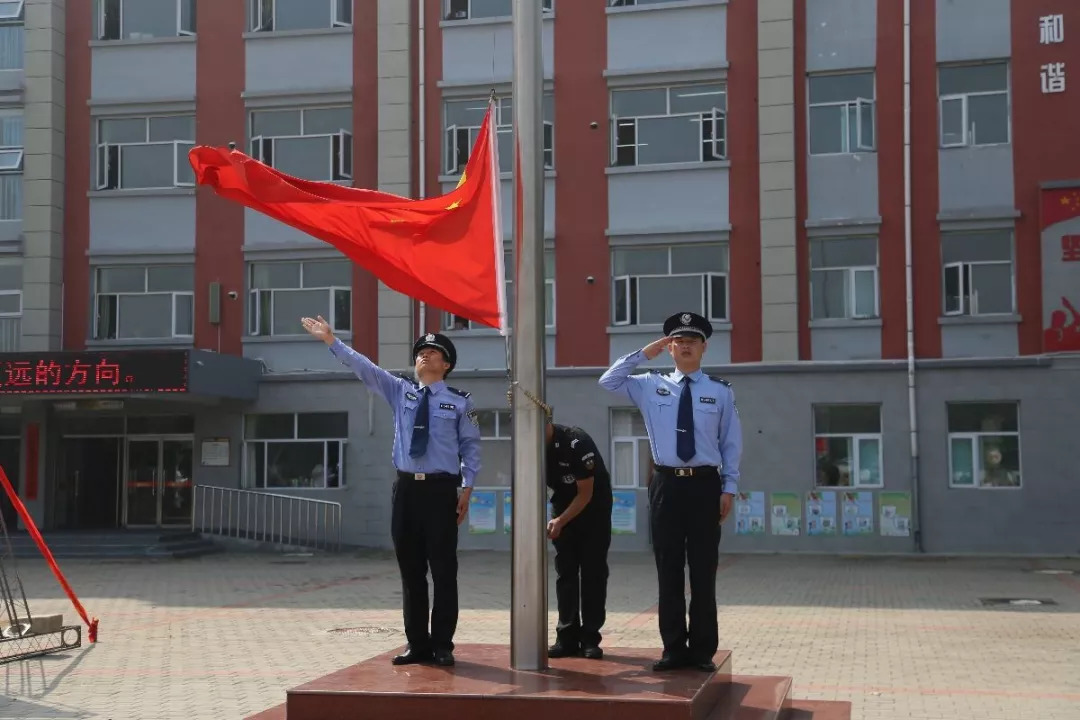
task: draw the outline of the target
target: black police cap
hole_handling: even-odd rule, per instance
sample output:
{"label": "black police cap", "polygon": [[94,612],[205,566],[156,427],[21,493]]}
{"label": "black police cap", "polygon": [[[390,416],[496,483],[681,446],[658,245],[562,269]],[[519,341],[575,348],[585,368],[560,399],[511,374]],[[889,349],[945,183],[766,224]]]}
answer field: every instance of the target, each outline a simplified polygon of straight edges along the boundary
{"label": "black police cap", "polygon": [[413,357],[415,358],[422,348],[428,347],[436,349],[440,351],[450,366],[448,372],[453,369],[456,364],[456,349],[451,340],[443,334],[437,333],[427,333],[418,337],[413,346]]}
{"label": "black police cap", "polygon": [[707,340],[711,335],[713,331],[711,324],[703,316],[690,312],[682,312],[670,316],[665,322],[663,328],[665,336],[670,337],[699,335],[703,340]]}

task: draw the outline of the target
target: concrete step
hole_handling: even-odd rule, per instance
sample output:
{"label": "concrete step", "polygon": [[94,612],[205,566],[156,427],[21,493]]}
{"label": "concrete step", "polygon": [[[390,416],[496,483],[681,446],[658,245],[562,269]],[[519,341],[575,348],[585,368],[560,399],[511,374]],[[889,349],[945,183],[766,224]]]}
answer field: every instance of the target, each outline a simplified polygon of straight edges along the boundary
{"label": "concrete step", "polygon": [[818,701],[794,700],[782,717],[782,720],[851,720],[852,706],[850,702],[844,701]]}
{"label": "concrete step", "polygon": [[708,720],[778,720],[791,703],[792,677],[732,675],[726,693],[713,711],[707,716]]}

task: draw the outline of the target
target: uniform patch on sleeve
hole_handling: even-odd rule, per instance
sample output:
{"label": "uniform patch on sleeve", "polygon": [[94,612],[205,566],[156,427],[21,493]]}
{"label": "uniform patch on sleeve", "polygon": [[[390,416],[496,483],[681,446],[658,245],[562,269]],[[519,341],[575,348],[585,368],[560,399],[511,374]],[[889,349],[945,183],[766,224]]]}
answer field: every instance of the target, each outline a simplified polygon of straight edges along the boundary
{"label": "uniform patch on sleeve", "polygon": [[473,425],[478,427],[479,422],[478,419],[478,415],[476,410],[472,410],[466,413],[467,417]]}

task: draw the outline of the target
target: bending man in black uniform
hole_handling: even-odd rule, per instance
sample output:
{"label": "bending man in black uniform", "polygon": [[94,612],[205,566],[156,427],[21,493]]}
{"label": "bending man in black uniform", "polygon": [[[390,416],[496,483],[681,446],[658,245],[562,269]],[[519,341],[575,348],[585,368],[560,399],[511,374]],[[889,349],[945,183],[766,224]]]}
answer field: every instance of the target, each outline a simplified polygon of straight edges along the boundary
{"label": "bending man in black uniform", "polygon": [[548,422],[546,427],[547,449],[547,485],[554,491],[551,498],[553,519],[548,523],[548,534],[555,546],[556,590],[559,617],[556,643],[549,648],[548,656],[554,658],[582,655],[591,659],[602,659],[600,628],[604,625],[608,573],[607,556],[611,539],[612,490],[609,474],[592,438],[582,429]]}

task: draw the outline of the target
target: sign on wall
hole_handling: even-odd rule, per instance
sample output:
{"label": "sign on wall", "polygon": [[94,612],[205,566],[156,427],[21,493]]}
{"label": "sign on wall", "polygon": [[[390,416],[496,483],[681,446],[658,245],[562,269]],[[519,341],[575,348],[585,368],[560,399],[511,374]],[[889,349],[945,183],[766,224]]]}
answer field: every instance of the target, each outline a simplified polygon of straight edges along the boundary
{"label": "sign on wall", "polygon": [[773,535],[797,536],[800,534],[802,507],[801,499],[798,493],[784,492],[772,492],[771,497],[771,526]]}
{"label": "sign on wall", "polygon": [[811,491],[807,493],[806,506],[806,516],[807,536],[836,536],[837,495],[836,491]]}
{"label": "sign on wall", "polygon": [[[1066,92],[1066,63],[1061,61],[1052,61],[1041,65],[1040,70],[1041,89],[1043,94],[1054,94]],[[1056,45],[1064,42],[1064,14],[1053,14],[1039,17],[1039,29],[1040,45]]]}
{"label": "sign on wall", "polygon": [[484,491],[474,490],[470,497],[470,505],[468,513],[469,530],[470,534],[492,534],[496,532],[496,493],[492,491]]}
{"label": "sign on wall", "polygon": [[614,491],[613,495],[611,532],[615,535],[636,534],[637,506],[637,491]]}
{"label": "sign on wall", "polygon": [[119,351],[94,353],[5,353],[0,364],[0,394],[67,394],[180,393],[188,391],[188,357],[186,351]]}
{"label": "sign on wall", "polygon": [[735,503],[736,525],[736,535],[765,535],[765,501],[764,492],[760,491],[752,492],[739,492],[736,496]]}
{"label": "sign on wall", "polygon": [[872,535],[874,530],[873,503],[873,493],[866,491],[849,492],[845,491],[842,495],[842,518],[841,522],[842,532],[846,536]]}
{"label": "sign on wall", "polygon": [[1041,194],[1040,220],[1042,247],[1043,294],[1043,352],[1080,352],[1080,185],[1074,187],[1044,188]]}
{"label": "sign on wall", "polygon": [[911,503],[910,494],[906,492],[881,492],[879,496],[880,512],[880,532],[882,536],[897,537],[908,537],[910,533]]}

